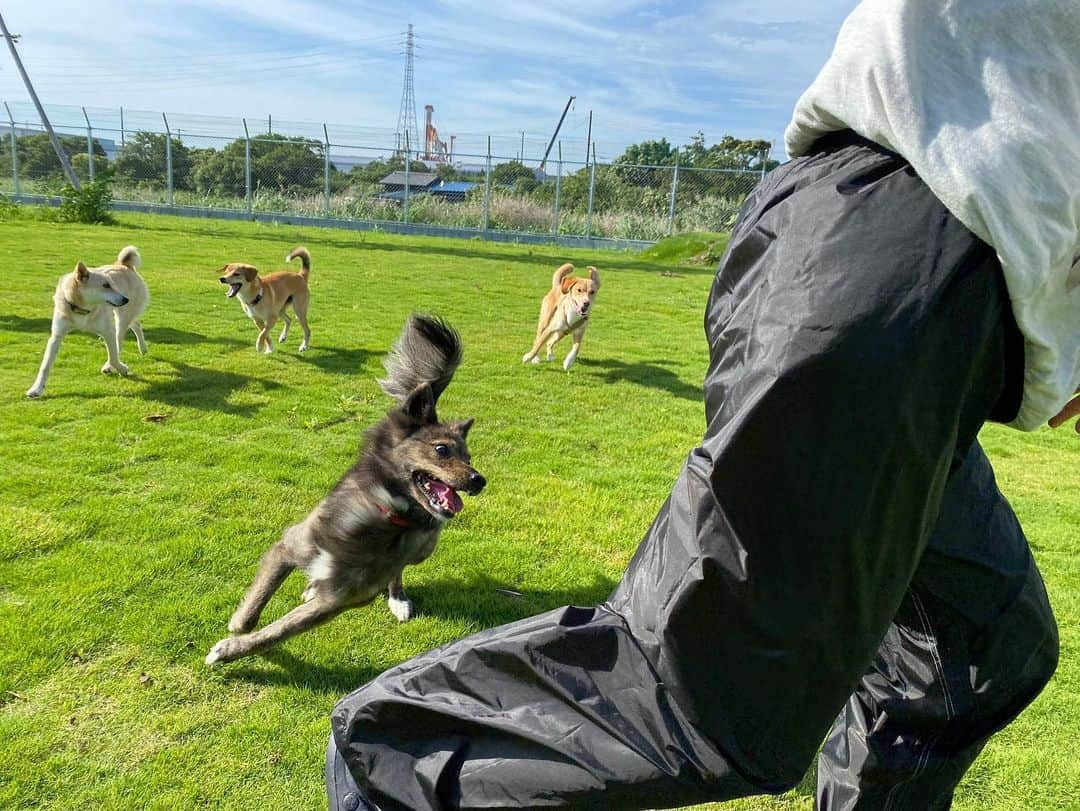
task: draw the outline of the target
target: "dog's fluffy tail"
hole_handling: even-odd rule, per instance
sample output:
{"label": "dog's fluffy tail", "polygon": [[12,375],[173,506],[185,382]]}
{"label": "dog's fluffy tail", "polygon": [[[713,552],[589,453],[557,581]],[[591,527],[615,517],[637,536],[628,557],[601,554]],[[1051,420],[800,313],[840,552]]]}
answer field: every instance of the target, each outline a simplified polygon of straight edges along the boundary
{"label": "dog's fluffy tail", "polygon": [[117,263],[132,269],[138,269],[142,264],[141,256],[137,248],[131,244],[121,249],[117,257]]}
{"label": "dog's fluffy tail", "polygon": [[462,358],[461,338],[456,331],[440,318],[413,313],[407,321],[400,336],[383,362],[387,372],[386,378],[378,381],[383,390],[401,404],[420,386],[429,383],[436,401],[448,385]]}
{"label": "dog's fluffy tail", "polygon": [[311,259],[309,251],[302,246],[298,246],[291,251],[286,257],[286,261],[289,262],[296,258],[301,259],[302,269],[298,274],[306,280],[309,276],[311,264]]}

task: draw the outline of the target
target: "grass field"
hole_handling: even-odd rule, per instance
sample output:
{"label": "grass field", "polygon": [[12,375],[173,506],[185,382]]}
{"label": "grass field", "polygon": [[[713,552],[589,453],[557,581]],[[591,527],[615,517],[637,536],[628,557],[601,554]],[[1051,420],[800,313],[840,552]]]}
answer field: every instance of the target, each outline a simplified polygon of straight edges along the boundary
{"label": "grass field", "polygon": [[[664,248],[642,256],[131,215],[113,226],[60,226],[20,218],[0,224],[5,273],[0,339],[0,807],[305,809],[323,807],[322,766],[330,710],[339,697],[391,665],[464,634],[569,603],[592,604],[607,597],[704,425],[700,387],[707,356],[700,323],[712,266],[677,264],[686,251]],[[375,384],[381,358],[412,309],[440,312],[461,331],[466,360],[439,407],[443,417],[478,417],[469,439],[474,463],[491,483],[445,531],[434,558],[405,574],[420,617],[400,627],[381,601],[350,613],[261,657],[211,671],[201,663],[247,584],[261,551],[323,496],[355,457],[361,430],[390,406]],[[986,748],[957,793],[957,810],[1080,809],[1080,565],[1080,442],[1071,431],[1019,433],[988,427],[982,438],[1031,539],[1062,628],[1062,663],[1054,680],[1032,708]],[[131,340],[123,353],[132,373],[128,379],[101,376],[104,348],[98,338],[76,334],[66,340],[42,401],[25,400],[47,336],[55,280],[78,260],[103,264],[128,242],[141,247],[153,300],[143,320],[151,354],[139,357]],[[215,269],[236,258],[270,270],[298,242],[312,249],[312,350],[298,356],[299,332],[269,358],[254,353],[255,329],[216,281]],[[602,269],[598,308],[574,371],[521,365],[552,270],[566,258]],[[745,810],[811,809],[813,774],[784,797],[747,799],[724,807]],[[303,583],[296,575],[269,606],[266,616],[275,618],[298,599]],[[717,249],[688,239],[689,252]]]}

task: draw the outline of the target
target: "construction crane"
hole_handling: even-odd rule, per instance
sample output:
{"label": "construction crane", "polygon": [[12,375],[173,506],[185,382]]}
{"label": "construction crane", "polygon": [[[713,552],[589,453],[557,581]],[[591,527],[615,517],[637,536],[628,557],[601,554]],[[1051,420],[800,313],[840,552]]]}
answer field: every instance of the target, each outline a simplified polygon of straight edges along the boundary
{"label": "construction crane", "polygon": [[539,171],[544,173],[547,159],[553,146],[570,107],[576,97],[571,95],[566,104],[553,134],[545,151],[543,158],[539,165]]}

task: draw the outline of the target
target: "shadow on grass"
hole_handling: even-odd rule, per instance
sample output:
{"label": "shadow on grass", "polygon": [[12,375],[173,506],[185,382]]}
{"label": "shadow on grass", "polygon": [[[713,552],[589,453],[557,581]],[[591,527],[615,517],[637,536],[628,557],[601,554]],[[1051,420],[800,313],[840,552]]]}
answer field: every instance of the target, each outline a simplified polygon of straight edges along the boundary
{"label": "shadow on grass", "polygon": [[377,355],[385,354],[361,348],[349,348],[313,346],[303,354],[298,354],[298,359],[311,364],[326,372],[341,374],[358,374],[364,367],[368,359]]}
{"label": "shadow on grass", "polygon": [[[418,615],[459,620],[466,618],[486,628],[495,627],[567,605],[592,606],[604,601],[614,589],[615,581],[599,576],[577,588],[549,590],[525,589],[511,593],[507,584],[482,576],[470,581],[446,580],[409,587],[406,582],[406,590],[417,607]],[[286,647],[278,646],[264,653],[262,657],[280,668],[232,667],[226,677],[268,685],[298,685],[313,686],[341,696],[378,676],[382,669],[361,665],[329,666],[311,663],[290,653]],[[386,611],[384,598],[376,598],[370,605],[355,610],[368,611]]]}
{"label": "shadow on grass", "polygon": [[664,390],[680,398],[696,401],[703,400],[702,385],[692,385],[682,380],[668,368],[671,364],[665,361],[656,361],[629,363],[611,359],[600,360],[583,358],[577,361],[580,365],[598,370],[597,376],[606,383],[625,381],[652,388]]}
{"label": "shadow on grass", "polygon": [[167,327],[143,328],[147,341],[151,346],[155,343],[170,345],[195,345],[205,343],[210,343],[236,347],[252,345],[254,341],[245,341],[237,338],[216,336],[212,337],[195,332]]}
{"label": "shadow on grass", "polygon": [[26,318],[8,314],[0,314],[0,331],[36,333],[46,336],[51,332],[51,317]]}
{"label": "shadow on grass", "polygon": [[255,404],[238,404],[229,402],[229,398],[237,391],[254,383],[260,385],[263,391],[271,391],[283,387],[279,382],[217,369],[208,369],[191,366],[187,364],[168,361],[176,373],[173,378],[151,382],[141,393],[145,399],[160,402],[175,407],[189,407],[201,411],[211,410],[239,416],[252,416],[260,410],[260,406]]}

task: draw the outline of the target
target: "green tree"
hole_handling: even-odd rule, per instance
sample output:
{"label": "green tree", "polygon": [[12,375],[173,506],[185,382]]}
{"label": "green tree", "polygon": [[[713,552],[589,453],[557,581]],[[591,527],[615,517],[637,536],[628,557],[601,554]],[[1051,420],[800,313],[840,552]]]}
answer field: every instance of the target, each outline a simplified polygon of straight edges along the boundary
{"label": "green tree", "polygon": [[[62,167],[47,134],[43,133],[17,137],[16,145],[19,173],[23,179],[43,179],[60,181],[64,179]],[[83,137],[77,136],[58,136],[62,146],[72,162],[77,174],[82,178],[88,178],[87,140]],[[95,172],[106,170],[108,163],[104,149],[98,140],[94,138],[92,142],[95,164]],[[0,172],[5,176],[10,176],[12,170],[10,148],[5,138],[4,148],[0,150]],[[73,159],[82,154],[82,160]]]}
{"label": "green tree", "polygon": [[535,172],[519,161],[514,160],[505,163],[499,164],[493,167],[492,172],[492,183],[505,186],[514,186],[519,179],[526,179],[535,181]]}
{"label": "green tree", "polygon": [[[145,182],[150,180],[165,183],[167,174],[166,135],[143,131],[137,131],[127,138],[125,145],[114,162],[115,179],[131,182]],[[173,172],[173,186],[177,189],[193,189],[192,169],[193,165],[192,151],[177,138],[171,138],[171,153]]]}
{"label": "green tree", "polygon": [[763,165],[766,171],[778,166],[778,162],[768,157],[771,149],[771,142],[760,139],[743,140],[725,134],[719,142],[706,147],[704,134],[700,130],[682,150],[679,161],[681,165],[699,168],[732,169],[760,171]]}
{"label": "green tree", "polygon": [[[321,190],[324,184],[324,146],[318,140],[274,134],[269,134],[250,140],[252,189],[268,188],[280,192],[309,192]],[[227,144],[222,150],[198,150],[192,157],[192,175],[194,187],[201,192],[237,196],[245,194],[245,163],[246,143],[242,138]]]}

